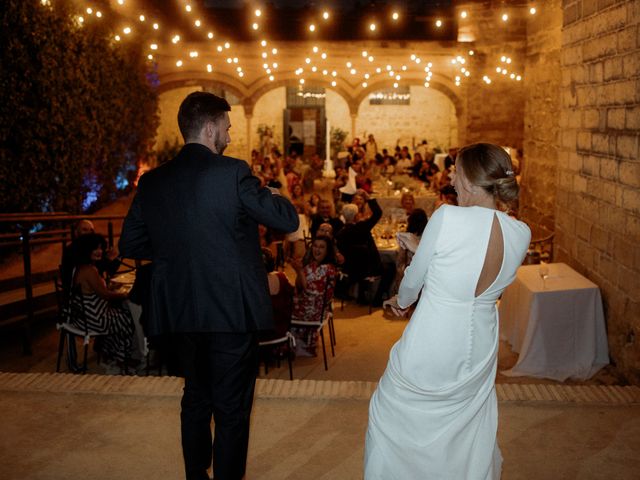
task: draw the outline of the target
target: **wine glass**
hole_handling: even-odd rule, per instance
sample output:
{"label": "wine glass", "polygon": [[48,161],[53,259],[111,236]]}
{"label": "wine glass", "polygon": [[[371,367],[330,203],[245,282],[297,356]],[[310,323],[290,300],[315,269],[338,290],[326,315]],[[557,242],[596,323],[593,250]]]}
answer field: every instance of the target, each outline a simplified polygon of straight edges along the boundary
{"label": "wine glass", "polygon": [[539,274],[542,280],[543,286],[543,290],[547,289],[546,288],[546,280],[549,276],[549,269],[548,265],[544,262],[541,262],[539,266]]}

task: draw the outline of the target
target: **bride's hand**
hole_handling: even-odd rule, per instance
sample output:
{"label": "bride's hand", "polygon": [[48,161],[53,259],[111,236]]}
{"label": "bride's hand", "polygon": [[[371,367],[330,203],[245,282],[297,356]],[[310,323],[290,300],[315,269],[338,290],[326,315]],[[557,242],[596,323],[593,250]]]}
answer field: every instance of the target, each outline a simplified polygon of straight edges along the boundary
{"label": "bride's hand", "polygon": [[399,306],[395,305],[390,305],[390,308],[394,315],[398,316],[399,317],[405,317],[408,315],[409,307],[405,308],[404,309]]}

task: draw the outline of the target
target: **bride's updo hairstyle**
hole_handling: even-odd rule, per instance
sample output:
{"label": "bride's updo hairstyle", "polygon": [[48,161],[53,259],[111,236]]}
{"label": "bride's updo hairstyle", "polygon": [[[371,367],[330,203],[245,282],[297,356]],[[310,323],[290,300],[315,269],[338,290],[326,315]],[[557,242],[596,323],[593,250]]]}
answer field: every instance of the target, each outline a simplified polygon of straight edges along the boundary
{"label": "bride's updo hairstyle", "polygon": [[487,143],[476,143],[464,147],[457,153],[456,164],[461,166],[467,179],[474,185],[482,188],[495,197],[497,201],[506,204],[510,204],[518,199],[519,190],[510,156],[502,147]]}

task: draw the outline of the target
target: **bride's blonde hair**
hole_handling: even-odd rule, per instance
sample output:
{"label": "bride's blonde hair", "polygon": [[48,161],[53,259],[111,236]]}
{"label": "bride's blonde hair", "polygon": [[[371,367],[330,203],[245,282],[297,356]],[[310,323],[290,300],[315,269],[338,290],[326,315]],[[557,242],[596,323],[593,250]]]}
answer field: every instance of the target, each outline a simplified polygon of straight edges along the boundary
{"label": "bride's blonde hair", "polygon": [[457,153],[456,164],[461,166],[465,175],[471,184],[481,187],[496,198],[496,200],[505,204],[510,204],[518,199],[519,190],[510,156],[502,147],[487,143],[476,143],[464,147]]}

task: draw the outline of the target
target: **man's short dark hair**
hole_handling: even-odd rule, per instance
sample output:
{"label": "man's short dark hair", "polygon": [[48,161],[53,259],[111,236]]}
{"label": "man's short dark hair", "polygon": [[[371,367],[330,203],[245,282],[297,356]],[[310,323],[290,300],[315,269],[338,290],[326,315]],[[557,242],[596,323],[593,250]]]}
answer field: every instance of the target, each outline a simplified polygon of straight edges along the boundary
{"label": "man's short dark hair", "polygon": [[199,135],[206,121],[216,122],[225,112],[229,112],[231,108],[227,100],[208,92],[197,91],[190,94],[184,99],[180,106],[178,114],[178,123],[180,131],[185,141],[187,141]]}

